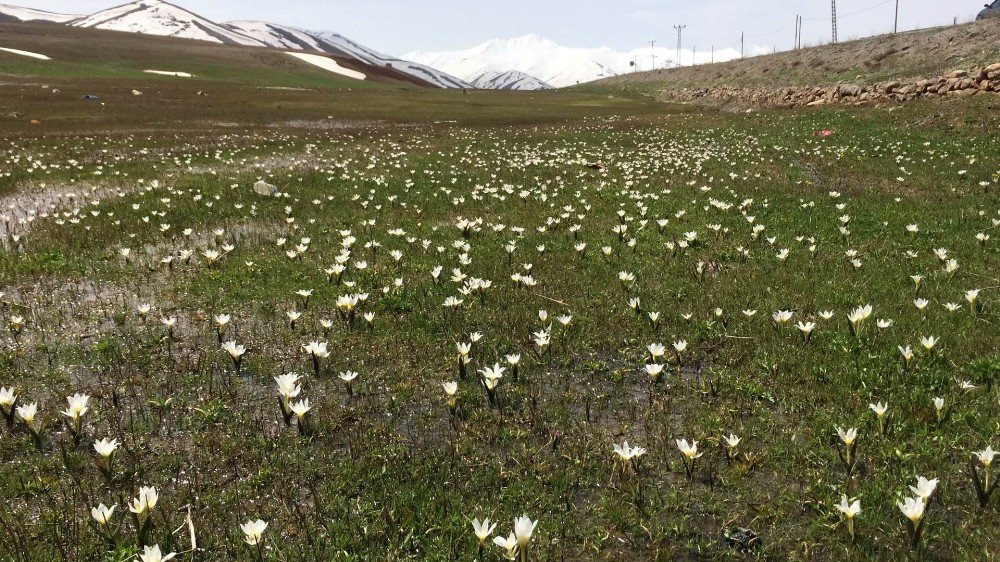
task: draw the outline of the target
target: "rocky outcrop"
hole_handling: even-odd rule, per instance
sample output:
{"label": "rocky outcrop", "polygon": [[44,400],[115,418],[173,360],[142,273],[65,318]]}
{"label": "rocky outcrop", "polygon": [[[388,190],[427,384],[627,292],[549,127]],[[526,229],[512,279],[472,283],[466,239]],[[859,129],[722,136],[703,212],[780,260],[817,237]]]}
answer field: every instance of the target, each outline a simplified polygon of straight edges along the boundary
{"label": "rocky outcrop", "polygon": [[700,89],[663,90],[660,94],[661,100],[739,107],[783,107],[816,106],[841,103],[858,105],[879,102],[903,102],[921,98],[931,98],[949,96],[964,97],[990,93],[1000,93],[1000,62],[984,67],[977,67],[970,70],[957,70],[935,78],[925,79],[895,80],[864,85],[844,83],[813,87],[743,87],[731,85]]}

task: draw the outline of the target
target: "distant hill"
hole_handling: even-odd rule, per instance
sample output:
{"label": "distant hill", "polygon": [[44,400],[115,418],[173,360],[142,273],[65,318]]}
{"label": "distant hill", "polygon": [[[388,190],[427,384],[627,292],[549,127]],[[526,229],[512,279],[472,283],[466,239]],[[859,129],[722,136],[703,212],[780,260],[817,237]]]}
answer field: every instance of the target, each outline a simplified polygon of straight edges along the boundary
{"label": "distant hill", "polygon": [[362,65],[381,68],[373,74],[385,73],[385,69],[409,75],[410,79],[431,86],[445,88],[472,88],[471,84],[425,65],[387,56],[338,34],[330,32],[310,32],[272,23],[247,21],[226,23],[217,23],[179,6],[162,0],[138,0],[82,16],[59,14],[15,6],[0,5],[0,21],[49,21],[75,27],[90,28],[133,33],[151,36],[166,36],[239,46],[266,47],[289,50],[308,50],[351,59]]}

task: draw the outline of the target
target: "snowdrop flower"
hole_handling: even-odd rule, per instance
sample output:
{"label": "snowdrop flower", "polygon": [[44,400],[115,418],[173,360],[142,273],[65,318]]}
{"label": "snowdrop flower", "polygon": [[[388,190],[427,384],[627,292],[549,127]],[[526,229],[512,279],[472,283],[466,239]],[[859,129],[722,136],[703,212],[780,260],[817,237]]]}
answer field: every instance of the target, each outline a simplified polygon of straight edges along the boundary
{"label": "snowdrop flower", "polygon": [[859,500],[856,500],[852,503],[850,503],[846,495],[842,495],[841,502],[836,507],[844,516],[848,523],[848,531],[853,541],[855,535],[854,526],[854,517],[861,512],[861,505]]}
{"label": "snowdrop flower", "polygon": [[910,365],[914,356],[911,346],[902,347],[904,346],[897,346],[903,358],[903,366],[904,370],[909,370]]}
{"label": "snowdrop flower", "polygon": [[654,383],[658,383],[661,381],[662,375],[664,368],[664,364],[654,363],[649,363],[642,366],[647,375],[649,375]]}
{"label": "snowdrop flower", "polygon": [[301,421],[312,408],[308,398],[307,398],[291,404],[290,408],[292,411],[298,418]]}
{"label": "snowdrop flower", "polygon": [[527,561],[527,549],[538,521],[533,521],[524,514],[514,520],[514,534],[516,538],[518,547],[523,561]]}
{"label": "snowdrop flower", "polygon": [[921,337],[920,342],[923,347],[928,351],[932,351],[934,347],[939,340],[934,336],[928,336],[926,337]]}
{"label": "snowdrop flower", "polygon": [[630,448],[628,442],[624,441],[621,445],[613,444],[613,449],[614,451],[622,462],[627,463],[641,456],[647,452],[645,448],[639,447]]}
{"label": "snowdrop flower", "polygon": [[877,417],[879,425],[880,434],[885,434],[884,420],[888,410],[888,406],[887,403],[879,402],[874,404],[869,403],[869,408],[874,412]]}
{"label": "snowdrop flower", "polygon": [[821,319],[825,320],[829,320],[833,318],[834,316],[834,312],[832,311],[826,310],[828,311],[823,311],[819,312],[819,315]]}
{"label": "snowdrop flower", "polygon": [[108,439],[101,439],[94,442],[94,450],[103,458],[106,459],[110,458],[119,445],[118,441],[115,439],[110,440]]}
{"label": "snowdrop flower", "polygon": [[103,526],[108,527],[111,518],[114,512],[116,506],[114,504],[109,508],[102,503],[91,509],[91,514],[94,520],[99,524]]}
{"label": "snowdrop flower", "polygon": [[35,423],[38,410],[37,403],[31,403],[24,406],[20,406],[16,408],[16,413],[27,426],[30,430],[35,430]]}
{"label": "snowdrop flower", "polygon": [[940,397],[935,397],[933,400],[933,404],[935,408],[937,419],[939,422],[942,421],[944,414],[945,400]]}
{"label": "snowdrop flower", "polygon": [[133,499],[129,506],[129,510],[136,515],[148,514],[155,506],[158,500],[158,494],[155,487],[141,487],[137,497]]}
{"label": "snowdrop flower", "polygon": [[857,428],[852,428],[845,430],[838,426],[836,429],[839,437],[844,444],[849,447],[853,446],[857,437]]}
{"label": "snowdrop flower", "polygon": [[345,383],[349,396],[353,396],[353,381],[359,376],[358,372],[352,371],[346,371],[339,374],[339,378]]}
{"label": "snowdrop flower", "polygon": [[852,458],[856,443],[858,432],[856,428],[850,428],[846,430],[838,426],[836,430],[839,437],[844,446],[844,450],[841,454],[841,458],[845,465],[849,474],[853,469],[856,459]]}
{"label": "snowdrop flower", "polygon": [[988,469],[990,468],[991,464],[997,453],[997,451],[992,450],[989,445],[985,450],[974,453],[980,462]]}
{"label": "snowdrop flower", "polygon": [[981,289],[972,289],[965,292],[965,298],[969,304],[972,311],[975,312],[977,308],[977,299]]}
{"label": "snowdrop flower", "polygon": [[785,324],[790,321],[794,313],[791,311],[780,310],[773,313],[772,317],[775,323],[781,325]]}
{"label": "snowdrop flower", "polygon": [[496,523],[491,523],[489,518],[485,518],[481,523],[478,519],[473,519],[472,523],[475,534],[479,542],[479,547],[481,551],[488,538],[494,531],[496,527]]}
{"label": "snowdrop flower", "polygon": [[251,546],[258,546],[262,541],[262,535],[269,524],[260,519],[256,520],[251,520],[241,525],[241,529],[244,533],[246,543]]}
{"label": "snowdrop flower", "polygon": [[325,359],[329,357],[330,353],[326,342],[312,341],[307,344],[302,345],[302,351],[309,355],[312,361],[315,376],[319,376],[321,359]]}
{"label": "snowdrop flower", "polygon": [[652,362],[656,362],[665,355],[666,348],[663,344],[657,343],[652,343],[647,346],[647,350],[649,354],[649,360]]}
{"label": "snowdrop flower", "polygon": [[893,320],[881,319],[877,319],[876,324],[877,328],[884,330],[890,328],[893,324]]}
{"label": "snowdrop flower", "polygon": [[725,446],[725,451],[727,460],[730,461],[735,457],[735,453],[738,446],[741,443],[742,439],[731,432],[728,436],[723,436],[722,441]]}
{"label": "snowdrop flower", "polygon": [[897,504],[902,513],[913,523],[917,525],[923,517],[924,511],[924,501],[919,497],[917,498],[908,498],[903,502]]}
{"label": "snowdrop flower", "polygon": [[512,561],[517,559],[518,542],[514,533],[513,532],[506,538],[499,536],[493,538],[493,543],[505,550],[505,554],[507,559]]}
{"label": "snowdrop flower", "polygon": [[698,452],[698,441],[691,441],[690,443],[685,439],[676,439],[676,445],[682,454],[685,465],[686,472],[689,479],[693,478],[694,467],[696,459],[700,458],[704,454]]}
{"label": "snowdrop flower", "polygon": [[237,375],[238,377],[240,375],[241,367],[244,355],[245,355],[247,350],[244,345],[239,345],[234,341],[228,341],[222,344],[222,349],[228,354],[232,361]]}
{"label": "snowdrop flower", "polygon": [[796,325],[797,328],[802,334],[804,341],[808,342],[810,339],[812,334],[816,327],[816,324],[813,322],[805,322],[799,321]]}
{"label": "snowdrop flower", "polygon": [[914,495],[922,499],[926,503],[934,493],[939,482],[938,478],[928,479],[919,475],[917,486],[910,486],[909,488]]}
{"label": "snowdrop flower", "polygon": [[144,547],[144,552],[139,555],[141,562],[166,562],[176,557],[176,553],[172,552],[163,556],[158,545]]}
{"label": "snowdrop flower", "polygon": [[90,396],[78,393],[71,396],[67,397],[68,408],[60,413],[71,419],[73,423],[71,431],[75,433],[79,432],[79,427],[82,416],[90,410],[87,406]]}

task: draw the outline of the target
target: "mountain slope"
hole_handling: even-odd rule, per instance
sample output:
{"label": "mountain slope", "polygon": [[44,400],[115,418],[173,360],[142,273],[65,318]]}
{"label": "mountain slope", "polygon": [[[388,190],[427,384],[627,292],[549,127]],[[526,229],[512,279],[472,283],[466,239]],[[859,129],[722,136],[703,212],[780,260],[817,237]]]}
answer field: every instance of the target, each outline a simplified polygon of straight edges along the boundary
{"label": "mountain slope", "polygon": [[380,53],[339,34],[331,32],[312,32],[272,23],[257,21],[236,21],[223,24],[230,30],[275,48],[298,50],[313,50],[330,54],[352,58],[371,65],[391,68],[442,88],[473,88],[471,84],[426,65],[403,60]]}
{"label": "mountain slope", "polygon": [[0,4],[0,19],[11,21],[46,21],[58,23],[63,23],[81,17],[77,15],[55,13],[31,8]]}
{"label": "mountain slope", "polygon": [[264,46],[264,43],[226,28],[189,11],[161,0],[140,0],[97,12],[93,14],[70,21],[69,25],[80,27],[91,27],[100,29],[176,37],[250,46]]}
{"label": "mountain slope", "polygon": [[[638,68],[650,68],[655,53],[656,67],[675,66],[676,50],[664,48],[641,48],[626,52],[619,52],[607,47],[595,48],[582,48],[564,47],[534,34],[511,39],[489,41],[466,50],[437,52],[417,51],[406,54],[403,58],[429,65],[467,80],[472,80],[487,72],[521,71],[555,87],[563,87],[628,73],[636,69],[630,63],[635,62]],[[699,63],[710,61],[713,54],[700,52],[696,54],[688,50],[680,52],[683,64],[690,64],[693,57]],[[715,61],[729,60],[740,56],[734,48],[714,52]]]}
{"label": "mountain slope", "polygon": [[503,72],[487,71],[470,81],[475,88],[482,89],[511,90],[538,90],[551,89],[552,86],[528,74],[518,71],[507,71]]}

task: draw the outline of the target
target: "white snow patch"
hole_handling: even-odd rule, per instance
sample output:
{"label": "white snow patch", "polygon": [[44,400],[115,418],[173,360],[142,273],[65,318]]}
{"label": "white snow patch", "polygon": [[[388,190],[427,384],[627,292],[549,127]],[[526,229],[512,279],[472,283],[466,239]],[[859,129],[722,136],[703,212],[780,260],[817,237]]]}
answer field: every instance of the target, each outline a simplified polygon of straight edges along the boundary
{"label": "white snow patch", "polygon": [[16,18],[22,21],[49,21],[59,23],[64,23],[80,17],[79,15],[55,13],[37,9],[4,4],[0,4],[0,14],[5,14]]}
{"label": "white snow patch", "polygon": [[194,76],[190,73],[175,71],[149,70],[148,70],[148,69],[142,72],[153,74],[169,76],[182,77],[189,78]]}
{"label": "white snow patch", "polygon": [[367,76],[363,73],[342,67],[333,59],[326,57],[307,53],[293,52],[286,52],[285,54],[299,59],[329,71],[348,77],[360,80],[365,80]]}
{"label": "white snow patch", "polygon": [[0,47],[0,51],[3,51],[18,55],[24,56],[40,60],[51,60],[51,58],[45,55],[28,51],[19,50],[17,49]]}

